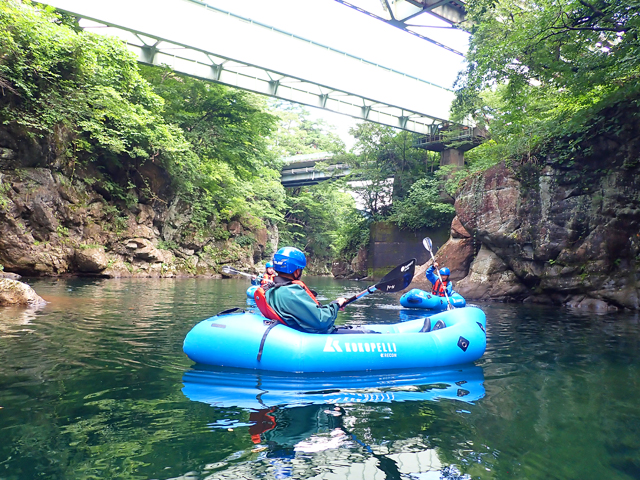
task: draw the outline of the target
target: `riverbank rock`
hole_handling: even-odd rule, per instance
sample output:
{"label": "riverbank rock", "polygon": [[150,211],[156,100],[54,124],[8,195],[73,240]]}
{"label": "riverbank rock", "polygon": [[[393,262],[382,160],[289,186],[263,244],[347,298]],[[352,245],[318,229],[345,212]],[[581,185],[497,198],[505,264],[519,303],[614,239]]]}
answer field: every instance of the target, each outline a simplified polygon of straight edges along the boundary
{"label": "riverbank rock", "polygon": [[105,253],[103,248],[99,247],[91,248],[79,249],[75,251],[74,259],[78,269],[80,272],[89,273],[98,273],[106,269],[109,261]]}
{"label": "riverbank rock", "polygon": [[[452,222],[449,240],[435,253],[435,257],[441,268],[446,266],[451,270],[450,280],[454,282],[454,287],[457,291],[457,282],[465,278],[469,273],[469,268],[474,257],[476,242],[461,224],[456,216]],[[432,263],[431,259],[424,264],[417,267],[415,272],[413,281],[408,289],[417,288],[427,291],[431,291],[433,285],[426,279],[425,272]]]}
{"label": "riverbank rock", "polygon": [[[17,164],[18,159],[6,170],[0,170],[0,265],[17,274],[32,276],[53,276],[72,273],[110,277],[157,277],[216,276],[224,264],[252,272],[255,264],[269,258],[277,246],[278,232],[275,226],[259,227],[260,222],[251,216],[234,221],[230,232],[226,224],[212,224],[198,230],[190,222],[192,206],[177,198],[167,201],[158,197],[150,204],[116,205],[94,179],[100,173],[75,171],[73,178],[53,168],[32,168]],[[83,174],[91,181],[83,181]]]}
{"label": "riverbank rock", "polygon": [[528,289],[521,283],[503,260],[485,246],[482,246],[478,254],[471,264],[469,275],[456,284],[456,289],[465,299],[472,300],[511,300],[528,294]]}
{"label": "riverbank rock", "polygon": [[368,251],[366,247],[359,249],[357,255],[349,262],[345,260],[338,260],[333,262],[331,268],[331,273],[334,278],[360,279],[367,277],[368,271],[367,260],[368,262]]}
{"label": "riverbank rock", "polygon": [[19,275],[14,273],[8,272],[0,271],[0,278],[5,278],[15,280],[20,280],[22,277]]}
{"label": "riverbank rock", "polygon": [[27,284],[14,280],[6,278],[0,278],[0,306],[17,305],[28,305],[33,306],[46,304],[46,302]]}
{"label": "riverbank rock", "polygon": [[[561,140],[554,147],[556,152],[571,152],[528,161],[498,164],[481,175],[470,178],[458,193],[455,206],[461,224],[481,243],[483,248],[471,268],[471,275],[457,287],[475,298],[499,298],[505,300],[547,302],[599,309],[610,306],[638,309],[640,294],[640,170],[640,119],[623,105],[603,113],[601,122],[615,122],[623,126],[614,137],[608,131],[605,124],[594,124],[582,143],[571,147],[571,139]],[[584,303],[584,298],[593,299]]]}

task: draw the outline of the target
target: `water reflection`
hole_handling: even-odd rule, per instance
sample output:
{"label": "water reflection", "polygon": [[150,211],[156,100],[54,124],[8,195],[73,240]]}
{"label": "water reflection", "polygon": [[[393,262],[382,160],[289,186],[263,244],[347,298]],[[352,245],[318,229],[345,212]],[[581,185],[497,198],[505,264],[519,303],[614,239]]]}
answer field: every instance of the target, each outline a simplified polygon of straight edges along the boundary
{"label": "water reflection", "polygon": [[[233,467],[229,466],[230,459],[224,460],[225,475],[258,475],[266,469],[276,478],[303,478],[308,469],[330,464],[333,478],[400,478],[401,474],[422,474],[442,471],[444,467],[435,449],[420,438],[403,438],[387,442],[377,438],[369,428],[362,429],[374,411],[388,418],[394,417],[394,411],[390,406],[399,402],[421,402],[424,416],[434,415],[431,405],[441,401],[455,401],[462,405],[471,405],[485,395],[483,370],[469,364],[463,367],[425,371],[381,373],[357,375],[313,374],[297,375],[257,372],[215,367],[197,366],[184,372],[182,393],[191,400],[214,406],[208,427],[217,430],[244,430],[254,445],[250,452],[259,454],[256,458],[235,461]],[[468,411],[463,407],[458,410],[463,418]],[[239,417],[236,408],[244,410],[245,414]]]}
{"label": "water reflection", "polygon": [[485,392],[483,384],[484,378],[482,368],[473,365],[432,370],[353,374],[290,374],[275,372],[259,372],[219,367],[196,365],[184,373],[182,393],[191,400],[201,402],[218,407],[238,407],[248,409],[270,408],[276,406],[291,407],[310,404],[375,403],[452,399],[468,402],[474,402],[483,397]]}
{"label": "water reflection", "polygon": [[[319,478],[486,479],[568,480],[583,479],[632,480],[640,478],[640,315],[632,311],[601,315],[532,305],[483,304],[487,319],[487,351],[474,367],[434,377],[434,372],[405,372],[337,378],[319,375],[287,379],[265,373],[199,369],[182,352],[182,340],[194,324],[222,310],[246,304],[246,280],[177,279],[90,280],[84,279],[41,279],[32,285],[48,303],[42,310],[0,309],[0,473],[2,480],[113,478],[138,480],[161,479]],[[340,324],[379,321],[395,324],[406,315],[393,295],[372,294],[338,315]],[[347,296],[363,289],[363,284],[311,277],[307,283],[328,298]]]}

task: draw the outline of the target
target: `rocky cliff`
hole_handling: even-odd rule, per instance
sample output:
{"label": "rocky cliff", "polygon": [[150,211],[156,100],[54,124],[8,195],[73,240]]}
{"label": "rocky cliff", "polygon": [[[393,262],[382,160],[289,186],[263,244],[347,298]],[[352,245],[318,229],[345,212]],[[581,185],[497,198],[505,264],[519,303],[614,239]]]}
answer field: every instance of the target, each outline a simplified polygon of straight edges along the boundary
{"label": "rocky cliff", "polygon": [[488,299],[561,304],[598,309],[624,308],[639,309],[640,303],[640,115],[631,103],[611,108],[601,114],[582,137],[558,140],[552,152],[541,158],[533,158],[520,162],[503,162],[479,176],[469,179],[457,195],[455,206],[459,220],[480,248],[471,265],[467,276],[456,285],[458,291],[470,299]]}
{"label": "rocky cliff", "polygon": [[[38,163],[45,163],[41,154],[38,160],[32,160],[39,152],[21,151],[5,143],[0,150],[0,263],[8,271],[30,276],[74,273],[112,277],[139,276],[165,277],[218,274],[222,265],[229,264],[246,271],[254,270],[254,264],[270,256],[279,243],[277,227],[259,228],[255,219],[248,214],[236,221],[208,225],[204,231],[198,232],[189,223],[191,207],[179,198],[166,193],[161,197],[156,195],[145,202],[126,206],[112,201],[96,176],[61,171],[54,166],[38,167]],[[162,190],[163,171],[147,172],[148,177],[160,185],[155,190]]]}

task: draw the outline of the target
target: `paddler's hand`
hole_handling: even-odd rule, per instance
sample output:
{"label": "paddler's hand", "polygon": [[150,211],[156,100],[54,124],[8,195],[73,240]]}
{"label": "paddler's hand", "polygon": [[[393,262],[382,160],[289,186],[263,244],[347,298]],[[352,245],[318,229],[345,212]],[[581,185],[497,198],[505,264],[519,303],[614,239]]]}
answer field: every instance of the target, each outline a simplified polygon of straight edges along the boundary
{"label": "paddler's hand", "polygon": [[347,301],[346,298],[341,297],[337,299],[336,298],[336,302],[339,306],[341,311],[344,311],[344,305],[346,302]]}

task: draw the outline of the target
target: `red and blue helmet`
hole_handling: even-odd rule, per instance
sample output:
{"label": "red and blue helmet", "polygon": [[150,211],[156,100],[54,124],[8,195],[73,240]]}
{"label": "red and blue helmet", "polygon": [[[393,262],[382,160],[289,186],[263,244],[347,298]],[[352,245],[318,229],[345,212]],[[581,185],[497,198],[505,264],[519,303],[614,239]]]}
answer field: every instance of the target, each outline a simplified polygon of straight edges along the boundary
{"label": "red and blue helmet", "polygon": [[273,261],[273,268],[278,272],[290,274],[299,269],[304,269],[307,263],[304,253],[295,247],[285,247],[280,249],[274,254]]}

